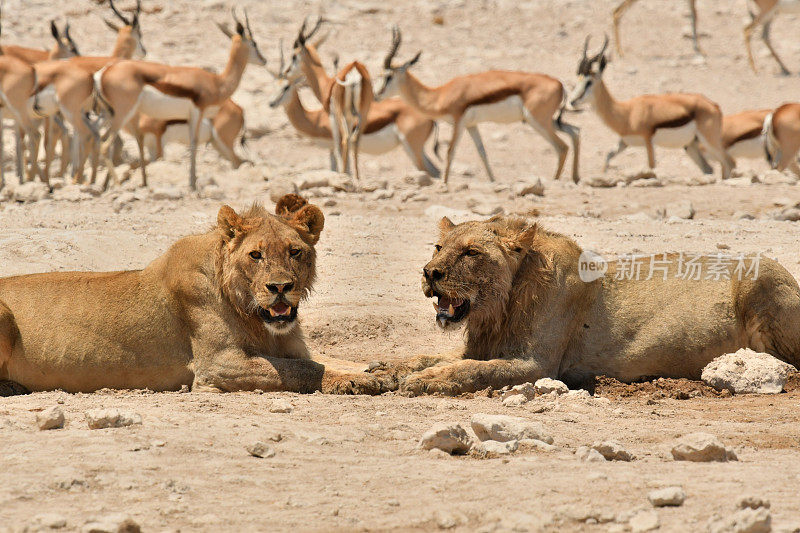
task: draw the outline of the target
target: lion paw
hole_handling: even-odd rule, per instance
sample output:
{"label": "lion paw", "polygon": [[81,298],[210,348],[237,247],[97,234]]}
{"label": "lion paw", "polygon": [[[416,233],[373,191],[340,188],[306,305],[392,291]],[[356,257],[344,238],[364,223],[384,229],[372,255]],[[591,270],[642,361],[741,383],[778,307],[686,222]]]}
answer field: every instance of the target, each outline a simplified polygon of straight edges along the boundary
{"label": "lion paw", "polygon": [[330,394],[367,395],[377,395],[397,389],[397,382],[391,376],[364,372],[365,373],[342,374],[333,376],[323,381],[322,392]]}
{"label": "lion paw", "polygon": [[440,394],[450,396],[454,396],[463,392],[461,384],[449,379],[438,372],[426,370],[409,375],[402,382],[400,386],[400,391],[414,395],[431,394]]}

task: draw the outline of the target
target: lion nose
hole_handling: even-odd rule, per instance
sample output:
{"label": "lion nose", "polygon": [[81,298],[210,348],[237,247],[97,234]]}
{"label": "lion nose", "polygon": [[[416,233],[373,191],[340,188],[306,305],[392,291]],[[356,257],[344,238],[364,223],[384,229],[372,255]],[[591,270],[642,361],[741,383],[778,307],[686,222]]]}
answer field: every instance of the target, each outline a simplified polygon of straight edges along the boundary
{"label": "lion nose", "polygon": [[281,293],[288,292],[292,290],[294,283],[288,282],[289,283],[275,284],[267,284],[266,286],[269,291],[276,294]]}
{"label": "lion nose", "polygon": [[436,281],[442,278],[444,274],[442,270],[435,268],[430,269],[428,268],[424,268],[424,274],[427,279],[431,281]]}

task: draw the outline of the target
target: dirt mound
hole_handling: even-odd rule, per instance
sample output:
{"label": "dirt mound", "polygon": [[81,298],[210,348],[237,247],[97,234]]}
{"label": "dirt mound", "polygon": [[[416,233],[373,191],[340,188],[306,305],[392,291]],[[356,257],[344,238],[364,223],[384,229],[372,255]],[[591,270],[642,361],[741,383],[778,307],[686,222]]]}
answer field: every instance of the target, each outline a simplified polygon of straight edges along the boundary
{"label": "dirt mound", "polygon": [[659,378],[654,380],[627,384],[606,376],[599,376],[594,379],[594,394],[612,399],[626,398],[639,396],[654,399],[672,398],[682,400],[698,397],[718,397],[729,394],[719,392],[702,382],[685,379]]}

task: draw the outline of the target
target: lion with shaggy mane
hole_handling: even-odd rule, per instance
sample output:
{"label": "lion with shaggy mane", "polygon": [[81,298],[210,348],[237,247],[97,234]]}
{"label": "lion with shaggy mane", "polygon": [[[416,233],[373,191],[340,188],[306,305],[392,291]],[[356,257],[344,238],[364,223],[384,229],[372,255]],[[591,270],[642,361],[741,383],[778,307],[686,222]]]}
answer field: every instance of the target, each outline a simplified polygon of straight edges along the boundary
{"label": "lion with shaggy mane", "polygon": [[195,390],[229,391],[246,390],[346,393],[379,393],[387,387],[378,377],[364,372],[354,363],[330,359],[311,360],[297,318],[298,307],[311,289],[316,273],[315,247],[324,225],[323,212],[297,195],[281,197],[273,215],[257,204],[240,215],[226,205],[219,210],[216,227],[208,233],[183,238],[143,270],[105,273],[78,272],[46,273],[0,279],[0,386],[8,391],[62,389],[69,392],[91,392],[101,388],[175,390],[189,384]]}
{"label": "lion with shaggy mane", "polygon": [[[388,368],[375,365],[377,372],[387,372],[402,379],[401,388],[412,393],[456,394],[535,381],[544,377],[558,377],[577,384],[595,375],[607,375],[627,382],[658,376],[699,379],[702,370],[714,357],[744,347],[771,354],[797,367],[800,362],[800,288],[790,273],[772,259],[760,258],[758,276],[687,280],[677,276],[678,255],[667,256],[668,270],[635,280],[616,275],[618,264],[610,262],[606,275],[586,283],[579,276],[579,260],[582,250],[571,238],[541,229],[521,218],[495,217],[489,220],[455,225],[445,217],[440,223],[441,235],[431,261],[424,267],[422,285],[425,296],[435,298],[436,320],[445,330],[466,324],[465,350],[454,356],[420,356]],[[702,262],[705,267],[712,259],[704,256]]]}

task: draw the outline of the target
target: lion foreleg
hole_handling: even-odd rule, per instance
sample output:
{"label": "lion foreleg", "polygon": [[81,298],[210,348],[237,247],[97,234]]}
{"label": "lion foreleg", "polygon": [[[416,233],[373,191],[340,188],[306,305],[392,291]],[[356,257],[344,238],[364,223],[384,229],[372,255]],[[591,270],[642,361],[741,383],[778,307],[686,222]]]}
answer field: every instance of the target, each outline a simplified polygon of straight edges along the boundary
{"label": "lion foreleg", "polygon": [[193,389],[198,390],[243,391],[259,389],[265,391],[282,391],[304,393],[319,392],[336,394],[379,394],[389,389],[384,380],[365,372],[356,372],[334,369],[308,359],[294,359],[275,357],[251,357],[241,352],[225,353],[214,357],[212,362],[196,364]]}
{"label": "lion foreleg", "polygon": [[459,350],[453,352],[434,355],[417,355],[405,360],[394,363],[387,363],[380,361],[369,362],[368,371],[382,375],[391,375],[394,379],[399,380],[413,373],[438,365],[446,363],[451,363],[463,359],[463,351]]}
{"label": "lion foreleg", "polygon": [[490,387],[495,389],[534,381],[545,376],[545,372],[537,362],[531,360],[515,359],[498,359],[483,361],[465,359],[449,364],[431,367],[408,376],[401,383],[400,390],[414,394],[427,394],[438,393],[448,395],[454,395],[482,390]]}

